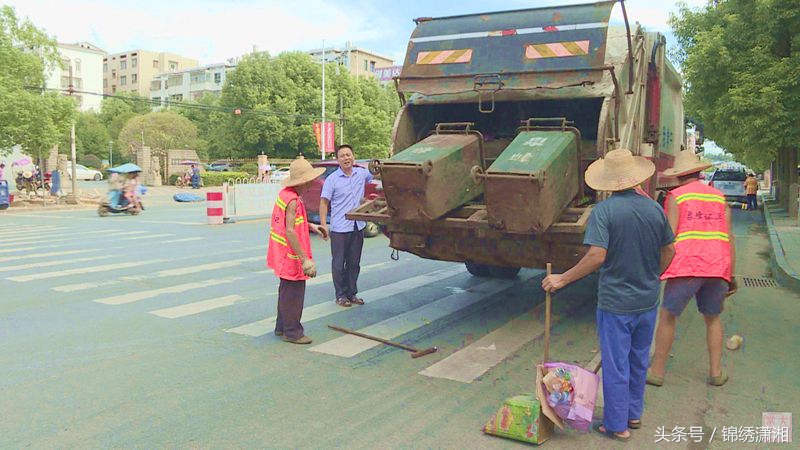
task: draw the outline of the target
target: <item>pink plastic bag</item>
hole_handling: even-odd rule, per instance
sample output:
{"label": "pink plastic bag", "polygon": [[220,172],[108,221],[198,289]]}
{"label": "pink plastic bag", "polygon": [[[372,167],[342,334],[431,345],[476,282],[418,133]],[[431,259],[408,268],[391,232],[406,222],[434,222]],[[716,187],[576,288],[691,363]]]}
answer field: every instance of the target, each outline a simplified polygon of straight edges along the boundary
{"label": "pink plastic bag", "polygon": [[565,363],[553,362],[543,364],[548,372],[561,368],[570,374],[570,383],[573,389],[566,401],[555,401],[548,395],[547,402],[564,421],[571,427],[581,431],[588,432],[591,427],[599,382],[599,376],[575,365]]}

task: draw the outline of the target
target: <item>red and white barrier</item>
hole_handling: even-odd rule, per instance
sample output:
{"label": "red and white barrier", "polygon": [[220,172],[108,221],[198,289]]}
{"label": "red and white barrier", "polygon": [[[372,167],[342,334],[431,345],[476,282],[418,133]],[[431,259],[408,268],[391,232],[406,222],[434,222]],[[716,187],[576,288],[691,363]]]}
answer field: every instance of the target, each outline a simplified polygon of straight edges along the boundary
{"label": "red and white barrier", "polygon": [[224,208],[224,203],[223,192],[207,192],[207,217],[209,225],[218,225],[223,224]]}

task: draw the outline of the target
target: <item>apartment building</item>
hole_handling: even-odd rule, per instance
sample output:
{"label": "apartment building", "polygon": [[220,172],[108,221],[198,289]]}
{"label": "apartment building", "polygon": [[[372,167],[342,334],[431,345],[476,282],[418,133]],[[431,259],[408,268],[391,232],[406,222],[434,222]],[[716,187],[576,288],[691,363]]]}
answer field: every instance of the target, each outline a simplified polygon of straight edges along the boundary
{"label": "apartment building", "polygon": [[[325,58],[326,62],[335,62],[344,67],[351,73],[357,76],[368,76],[377,77],[377,70],[383,68],[391,67],[394,63],[392,59],[372,51],[352,46],[351,42],[347,42],[344,47],[335,47],[325,48]],[[322,61],[322,47],[308,52],[315,60]]]}
{"label": "apartment building", "polygon": [[77,101],[80,111],[94,110],[99,111],[102,100],[103,86],[103,75],[102,68],[105,51],[88,42],[79,42],[74,44],[58,43],[57,48],[61,58],[61,63],[46,76],[46,88],[51,89],[68,90],[69,84],[70,67],[72,69],[72,82],[75,92],[73,96]]}
{"label": "apartment building", "polygon": [[198,66],[197,60],[166,52],[155,52],[144,50],[134,50],[126,52],[108,55],[103,61],[103,93],[108,94],[114,94],[122,92],[134,92],[145,98],[150,98],[150,84],[156,76],[165,73],[175,73]]}
{"label": "apartment building", "polygon": [[207,93],[220,93],[229,73],[234,70],[236,66],[234,62],[228,62],[204,66],[171,73],[160,74],[151,81],[148,97],[152,99],[154,105],[161,105],[169,101],[197,100]]}

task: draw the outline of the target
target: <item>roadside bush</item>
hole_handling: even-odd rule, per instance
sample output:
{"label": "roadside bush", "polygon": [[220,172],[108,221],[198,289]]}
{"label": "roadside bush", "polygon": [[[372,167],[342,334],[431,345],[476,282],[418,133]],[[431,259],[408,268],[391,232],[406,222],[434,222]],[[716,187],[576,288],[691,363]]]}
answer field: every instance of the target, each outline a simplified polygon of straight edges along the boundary
{"label": "roadside bush", "polygon": [[253,176],[257,176],[258,174],[258,168],[257,164],[253,163],[245,163],[237,170],[241,172],[245,172]]}
{"label": "roadside bush", "polygon": [[176,181],[179,176],[178,174],[173,174],[172,176],[171,174],[168,180],[168,184],[174,186],[176,183]]}
{"label": "roadside bush", "polygon": [[252,176],[245,172],[205,172],[201,174],[203,182],[205,186],[221,186],[225,182],[230,179],[241,178],[248,178]]}

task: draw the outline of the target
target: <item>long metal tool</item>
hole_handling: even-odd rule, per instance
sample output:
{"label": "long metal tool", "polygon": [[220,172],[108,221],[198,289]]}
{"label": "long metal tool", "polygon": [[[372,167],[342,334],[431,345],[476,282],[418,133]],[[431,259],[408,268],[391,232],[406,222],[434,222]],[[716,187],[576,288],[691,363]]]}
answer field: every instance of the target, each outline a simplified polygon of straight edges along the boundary
{"label": "long metal tool", "polygon": [[403,349],[410,352],[412,358],[416,358],[437,352],[438,348],[434,346],[429,348],[420,350],[410,346],[403,344],[391,341],[378,337],[369,335],[345,328],[332,325],[328,325],[329,328],[340,332],[353,335],[385,344],[391,346]]}
{"label": "long metal tool", "polygon": [[[548,290],[546,293],[545,318],[544,343],[544,351],[543,362],[545,363],[549,361],[550,339],[551,317],[551,294]],[[549,277],[552,272],[552,267],[551,263],[547,263],[546,267],[547,269],[547,276]]]}

